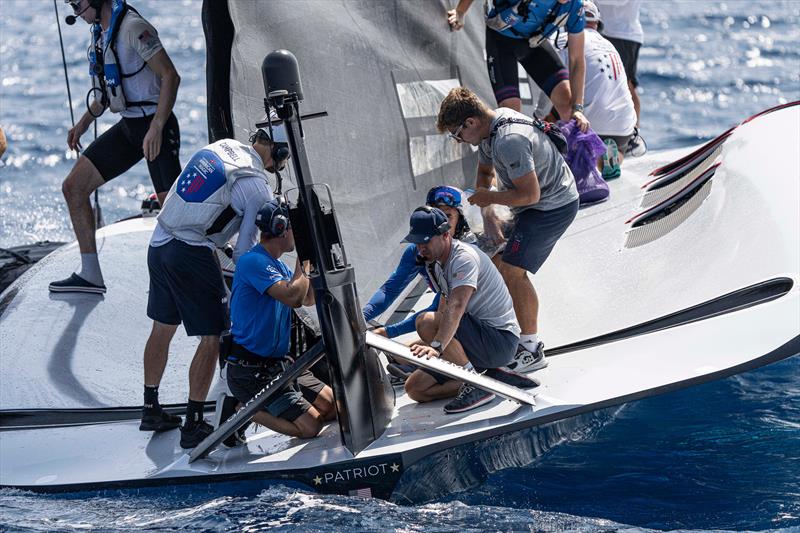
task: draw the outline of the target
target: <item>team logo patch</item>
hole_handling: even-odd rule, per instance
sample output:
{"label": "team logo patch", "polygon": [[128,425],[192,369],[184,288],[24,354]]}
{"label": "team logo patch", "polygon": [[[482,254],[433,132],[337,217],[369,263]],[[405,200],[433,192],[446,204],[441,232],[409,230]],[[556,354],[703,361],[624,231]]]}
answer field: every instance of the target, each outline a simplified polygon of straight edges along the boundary
{"label": "team logo patch", "polygon": [[179,177],[177,183],[176,192],[185,202],[200,203],[206,200],[213,194],[225,185],[226,181],[224,165],[215,153],[209,150],[201,150],[191,159]]}

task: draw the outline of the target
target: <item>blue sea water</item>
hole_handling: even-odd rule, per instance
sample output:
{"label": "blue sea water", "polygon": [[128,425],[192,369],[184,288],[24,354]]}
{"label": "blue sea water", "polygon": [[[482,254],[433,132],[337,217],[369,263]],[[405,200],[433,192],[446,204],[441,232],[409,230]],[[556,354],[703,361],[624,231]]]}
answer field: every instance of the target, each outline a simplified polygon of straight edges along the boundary
{"label": "blue sea water", "polygon": [[[433,495],[431,501],[411,506],[339,496],[323,496],[286,486],[240,487],[236,492],[181,489],[78,497],[42,496],[16,491],[0,491],[0,530],[73,531],[135,529],[356,531],[603,530],[660,529],[800,530],[800,356],[743,375],[625,405],[563,428],[544,442],[539,434],[515,436],[500,444],[509,456],[497,457],[489,446],[477,445],[463,452],[470,462],[450,488],[459,492]],[[642,128],[651,150],[696,144],[713,137],[739,121],[766,108],[800,98],[800,1],[661,2],[645,1],[642,16],[646,37],[639,64],[643,111]],[[59,185],[74,161],[65,144],[69,114],[52,3],[42,0],[0,0],[0,122],[9,137],[10,150],[0,163],[0,248],[40,240],[71,240],[70,226]],[[199,0],[141,0],[136,4],[156,26],[183,79],[175,111],[181,123],[183,160],[206,142],[204,47]],[[133,214],[149,189],[146,167],[142,163],[99,194],[107,222]],[[67,27],[62,24],[75,110],[82,113],[86,84],[85,46],[89,35],[85,25]],[[102,118],[100,132],[113,123],[111,117]],[[758,334],[756,324],[742,335]],[[494,469],[504,464],[515,464],[516,468]]]}

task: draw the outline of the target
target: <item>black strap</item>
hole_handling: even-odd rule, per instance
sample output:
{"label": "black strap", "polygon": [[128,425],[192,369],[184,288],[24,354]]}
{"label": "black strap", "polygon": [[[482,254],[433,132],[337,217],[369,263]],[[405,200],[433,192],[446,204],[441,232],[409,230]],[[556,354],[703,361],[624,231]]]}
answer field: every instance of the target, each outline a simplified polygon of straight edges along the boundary
{"label": "black strap", "polygon": [[231,220],[233,220],[236,215],[236,213],[232,207],[229,204],[206,231],[206,235],[211,235],[219,233],[224,229]]}

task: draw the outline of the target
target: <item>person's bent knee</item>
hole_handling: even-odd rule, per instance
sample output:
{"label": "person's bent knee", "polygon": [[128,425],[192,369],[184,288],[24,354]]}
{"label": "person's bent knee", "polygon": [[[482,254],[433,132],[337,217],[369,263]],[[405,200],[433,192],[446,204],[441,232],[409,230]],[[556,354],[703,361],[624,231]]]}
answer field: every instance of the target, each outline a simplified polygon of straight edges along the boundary
{"label": "person's bent knee", "polygon": [[322,417],[319,412],[312,408],[297,419],[293,423],[297,429],[299,438],[308,439],[316,437],[322,429],[323,422]]}
{"label": "person's bent knee", "polygon": [[431,312],[427,312],[419,314],[415,321],[415,327],[418,334],[423,341],[428,342],[434,338],[438,329],[438,323],[435,314]]}

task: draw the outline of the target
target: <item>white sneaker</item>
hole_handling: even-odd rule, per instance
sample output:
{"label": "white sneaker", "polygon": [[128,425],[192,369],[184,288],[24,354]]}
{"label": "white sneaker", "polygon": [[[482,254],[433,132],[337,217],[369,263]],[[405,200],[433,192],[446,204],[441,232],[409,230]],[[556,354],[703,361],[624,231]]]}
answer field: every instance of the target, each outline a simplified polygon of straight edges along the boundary
{"label": "white sneaker", "polygon": [[544,344],[540,341],[537,345],[536,352],[531,352],[522,345],[518,345],[516,353],[513,360],[506,367],[513,371],[520,373],[527,373],[542,369],[548,366],[543,350]]}

